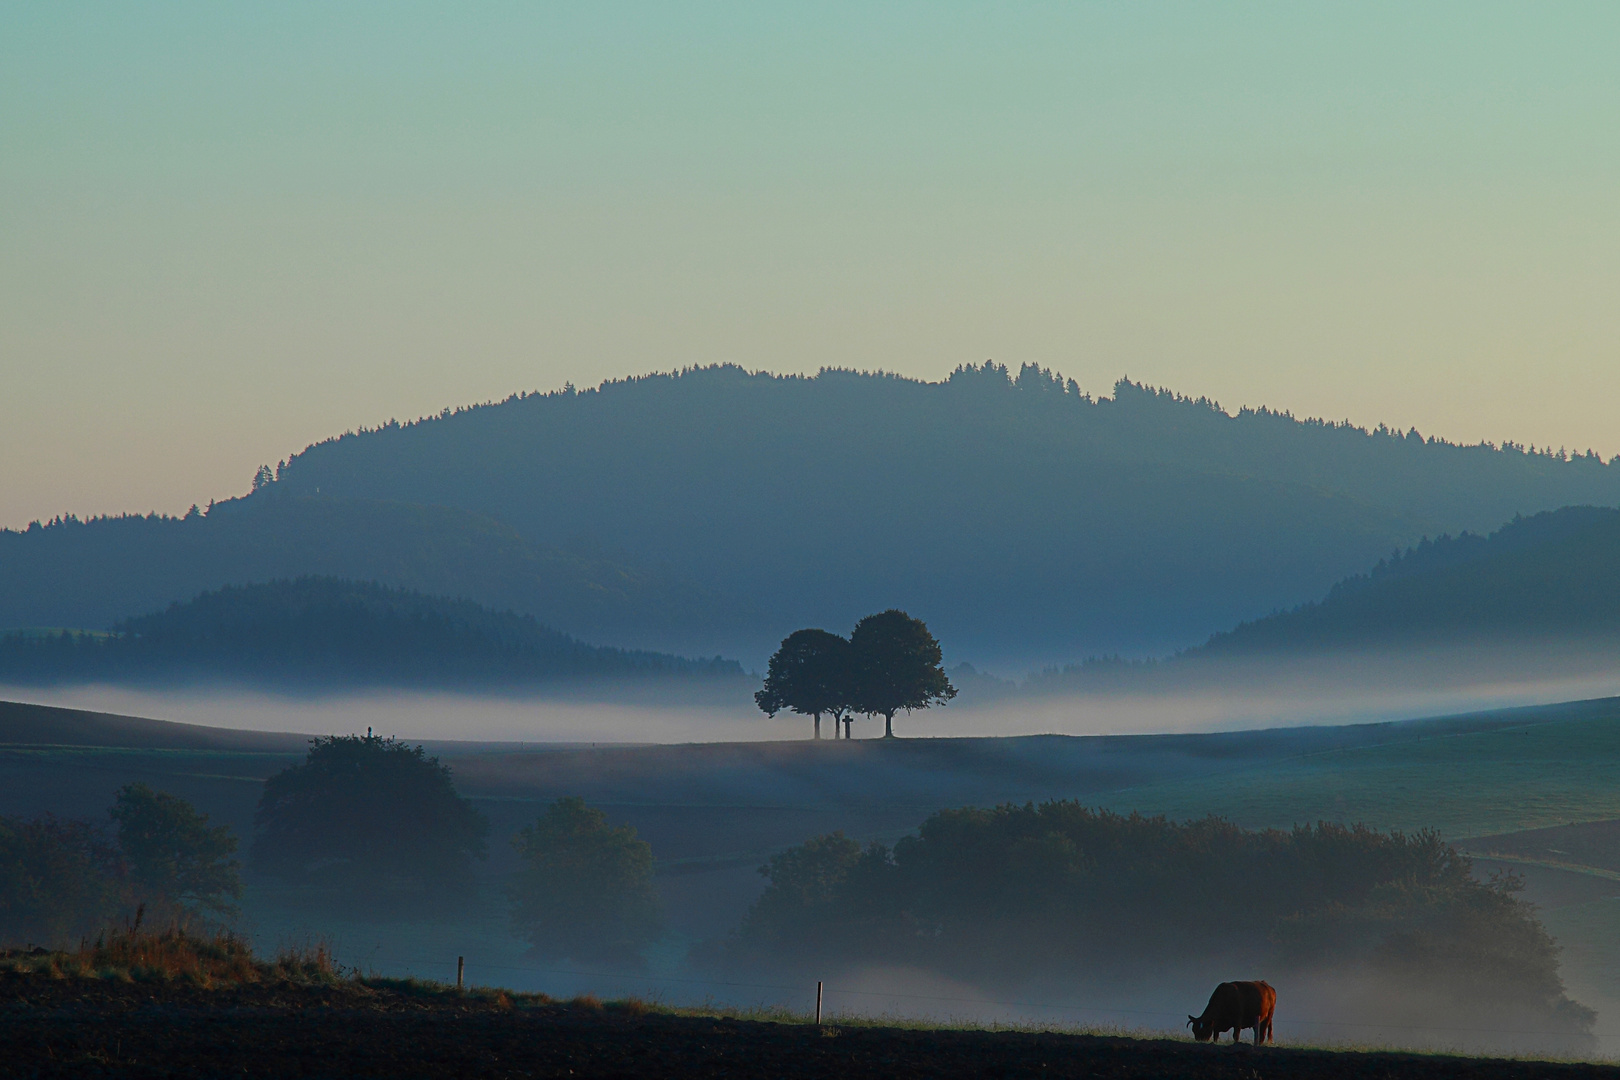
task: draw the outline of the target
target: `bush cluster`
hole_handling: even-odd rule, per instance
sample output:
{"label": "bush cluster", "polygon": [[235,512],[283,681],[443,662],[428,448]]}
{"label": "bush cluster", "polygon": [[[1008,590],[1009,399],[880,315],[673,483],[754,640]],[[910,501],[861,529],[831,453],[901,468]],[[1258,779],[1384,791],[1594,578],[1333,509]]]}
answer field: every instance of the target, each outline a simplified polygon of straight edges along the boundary
{"label": "bush cluster", "polygon": [[1548,1029],[1589,1031],[1593,1015],[1567,998],[1557,970],[1558,949],[1510,878],[1478,881],[1468,860],[1431,831],[1407,834],[1325,823],[1285,830],[1248,831],[1216,816],[1185,822],[1092,810],[1070,800],[941,812],[893,846],[859,844],[839,834],[819,837],[773,858],[762,870],[771,882],[725,950],[732,962],[853,960],[916,965],[984,983],[1074,973],[1120,975],[1195,961],[1228,959],[1301,971],[1351,968],[1433,991],[1458,1005],[1503,1012]]}
{"label": "bush cluster", "polygon": [[194,919],[232,915],[241,892],[234,834],[226,827],[214,826],[185,801],[136,782],[119,789],[109,815],[117,825],[114,838],[92,822],[41,816],[30,820],[0,817],[0,943],[58,945],[94,935],[113,921],[143,910],[165,924],[178,925]]}

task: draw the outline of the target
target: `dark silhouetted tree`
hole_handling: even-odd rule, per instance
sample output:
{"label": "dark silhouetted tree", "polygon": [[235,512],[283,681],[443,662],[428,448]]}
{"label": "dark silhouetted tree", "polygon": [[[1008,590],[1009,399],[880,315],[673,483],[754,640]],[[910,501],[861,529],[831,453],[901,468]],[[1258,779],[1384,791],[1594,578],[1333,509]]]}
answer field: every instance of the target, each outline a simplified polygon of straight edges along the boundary
{"label": "dark silhouetted tree", "polygon": [[611,827],[602,811],[588,807],[582,798],[570,797],[555,801],[535,823],[521,830],[512,840],[524,864],[511,880],[512,920],[516,932],[530,942],[537,957],[634,964],[641,951],[661,934],[659,905],[652,878],[653,860],[651,848],[628,826]]}
{"label": "dark silhouetted tree", "polygon": [[142,782],[120,788],[110,815],[117,824],[117,840],[137,896],[153,914],[176,915],[199,908],[220,915],[235,915],[234,901],[240,898],[239,864],[233,857],[239,842],[230,828],[208,825],[208,819],[185,800],[152,789]]}
{"label": "dark silhouetted tree", "polygon": [[252,850],[254,868],[291,884],[320,887],[348,899],[408,901],[412,896],[437,903],[466,896],[472,861],[485,856],[488,821],[455,791],[449,767],[424,754],[423,748],[369,735],[314,738],[305,761],[269,778],[255,816],[259,833]]}
{"label": "dark silhouetted tree", "polygon": [[755,694],[756,704],[771,717],[783,709],[814,717],[814,738],[819,739],[823,712],[834,716],[836,738],[838,723],[851,704],[852,680],[852,654],[849,640],[821,629],[801,629],[788,636],[770,660],[763,688]]}
{"label": "dark silhouetted tree", "polygon": [[0,817],[0,945],[68,945],[76,938],[95,934],[127,907],[122,859],[102,833],[87,821],[60,820],[48,815],[31,820]]}
{"label": "dark silhouetted tree", "polygon": [[922,709],[947,702],[957,694],[943,669],[941,647],[923,622],[898,610],[892,609],[862,618],[849,637],[854,659],[852,706],[858,712],[885,717],[885,738],[893,738],[892,720],[896,711]]}

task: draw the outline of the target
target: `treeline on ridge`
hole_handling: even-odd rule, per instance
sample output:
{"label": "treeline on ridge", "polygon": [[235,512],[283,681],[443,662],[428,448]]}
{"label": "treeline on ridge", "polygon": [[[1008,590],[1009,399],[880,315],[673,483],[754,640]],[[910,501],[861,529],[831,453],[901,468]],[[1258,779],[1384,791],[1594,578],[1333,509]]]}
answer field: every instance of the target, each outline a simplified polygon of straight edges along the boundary
{"label": "treeline on ridge", "polygon": [[831,369],[810,377],[778,376],[724,366],[614,381],[590,390],[534,394],[326,440],[261,473],[254,493],[173,522],[121,519],[0,533],[0,625],[93,627],[231,582],[317,574],[369,580],[511,608],[582,638],[663,651],[763,660],[788,625],[846,625],[879,605],[927,612],[932,627],[979,664],[1062,662],[1094,652],[1169,653],[1272,610],[1293,607],[1421,537],[1493,528],[1512,517],[1572,504],[1620,504],[1620,469],[1593,456],[1487,446],[1464,447],[1406,432],[1296,419],[1273,410],[1223,408],[1124,380],[1099,397],[1045,369],[969,364],[939,383]]}
{"label": "treeline on ridge", "polygon": [[516,610],[573,636],[628,647],[709,655],[749,616],[747,608],[659,568],[637,567],[603,551],[574,550],[538,543],[489,516],[441,506],[278,493],[278,497],[238,498],[211,504],[178,517],[149,514],[79,519],[68,516],[20,530],[0,530],[0,627],[74,627],[101,631],[134,614],[156,611],[225,585],[313,576],[369,581],[433,595],[461,596],[497,610]]}
{"label": "treeline on ridge", "polygon": [[118,622],[110,634],[11,634],[0,638],[0,679],[16,683],[226,681],[294,688],[375,685],[487,689],[604,678],[743,679],[738,663],[717,658],[703,660],[590,645],[539,624],[533,617],[493,611],[469,601],[433,597],[371,583],[306,577],[212,590],[163,611]]}
{"label": "treeline on ridge", "polygon": [[1367,572],[1338,582],[1322,600],[1244,624],[1215,636],[1191,656],[1219,656],[1258,652],[1294,652],[1339,647],[1366,649],[1431,643],[1620,641],[1620,508],[1574,506],[1513,520],[1488,535],[1443,536],[1392,554]]}
{"label": "treeline on ridge", "polygon": [[721,366],[608,382],[594,389],[533,395],[328,440],[290,458],[258,495],[340,495],[449,505],[492,516],[545,544],[587,534],[649,566],[665,563],[703,586],[754,599],[775,625],[848,625],[875,604],[925,612],[936,632],[979,662],[1062,660],[1109,650],[1171,651],[1265,612],[1296,604],[1425,535],[1491,528],[1512,517],[1575,503],[1620,504],[1620,469],[1593,456],[1526,452],[1522,447],[1458,446],[1417,434],[1301,420],[1267,409],[1238,410],[1121,380],[1103,397],[1034,364],[1015,370],[989,362],[961,367],[940,383],[836,369],[801,378]]}

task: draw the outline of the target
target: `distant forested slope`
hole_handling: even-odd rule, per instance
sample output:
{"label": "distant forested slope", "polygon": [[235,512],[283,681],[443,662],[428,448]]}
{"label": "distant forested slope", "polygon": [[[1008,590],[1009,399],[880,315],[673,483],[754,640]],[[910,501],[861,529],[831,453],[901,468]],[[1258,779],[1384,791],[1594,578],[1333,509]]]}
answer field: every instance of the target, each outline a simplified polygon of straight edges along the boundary
{"label": "distant forested slope", "polygon": [[1514,516],[1574,503],[1620,504],[1620,469],[1595,458],[1439,443],[1416,435],[1306,421],[1261,410],[1228,415],[1214,405],[1122,382],[1102,400],[1030,366],[1017,375],[987,364],[960,370],[942,384],[832,370],[811,378],[771,376],[722,367],[612,382],[594,390],[534,395],[329,440],[294,457],[257,499],[283,493],[393,499],[455,506],[499,519],[540,543],[587,536],[647,563],[665,562],[706,586],[752,597],[774,622],[760,629],[764,640],[800,625],[840,626],[873,609],[895,604],[925,618],[957,656],[1063,658],[1097,650],[1179,648],[1238,621],[1320,595],[1335,581],[1426,535],[1486,529]]}
{"label": "distant forested slope", "polygon": [[1330,648],[1374,648],[1412,644],[1534,641],[1547,642],[1620,638],[1620,509],[1571,507],[1515,520],[1487,536],[1468,534],[1425,542],[1381,562],[1369,573],[1352,577],[1334,586],[1323,600],[1241,625],[1215,637],[1192,654],[1213,656]]}
{"label": "distant forested slope", "polygon": [[648,648],[676,638],[712,653],[746,616],[746,611],[669,573],[632,568],[604,556],[583,555],[532,542],[504,523],[458,509],[359,499],[285,497],[232,500],[183,518],[129,516],[81,521],[67,519],[21,531],[0,531],[0,629],[43,626],[106,629],[116,621],[224,586],[308,575],[343,577],[470,599],[495,607],[516,609],[577,637]]}
{"label": "distant forested slope", "polygon": [[1096,652],[1171,652],[1246,620],[1320,596],[1334,583],[1427,536],[1487,530],[1513,517],[1572,504],[1620,505],[1620,467],[1589,456],[1446,444],[1417,435],[1296,419],[1264,410],[1227,414],[1214,404],[1122,382],[1104,399],[1031,366],[1016,375],[989,363],[937,383],[841,371],[786,378],[723,366],[524,396],[334,438],[297,454],[254,494],[182,523],[107,521],[0,535],[0,625],[99,626],[224,583],[317,573],[381,581],[529,612],[550,625],[597,640],[690,653],[726,652],[758,665],[787,631],[803,626],[845,627],[870,611],[896,606],[926,620],[952,656],[989,664],[1061,662]]}
{"label": "distant forested slope", "polygon": [[591,646],[537,623],[532,617],[493,611],[477,604],[333,578],[304,578],[210,591],[161,612],[121,621],[109,635],[11,635],[0,637],[0,681],[16,684],[95,681],[124,684],[230,682],[290,689],[326,689],[375,686],[484,690],[609,679],[745,680],[737,663]]}

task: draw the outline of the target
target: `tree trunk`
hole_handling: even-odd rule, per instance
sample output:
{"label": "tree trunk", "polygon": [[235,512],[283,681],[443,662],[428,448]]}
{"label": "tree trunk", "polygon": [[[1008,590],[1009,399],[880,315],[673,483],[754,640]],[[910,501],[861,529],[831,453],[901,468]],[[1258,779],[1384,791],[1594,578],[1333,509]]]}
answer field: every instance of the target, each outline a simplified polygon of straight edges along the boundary
{"label": "tree trunk", "polygon": [[892,713],[885,713],[885,733],[884,738],[891,739],[895,737],[892,731]]}
{"label": "tree trunk", "polygon": [[820,740],[820,724],[821,716],[820,712],[813,713],[814,721],[814,740]]}

